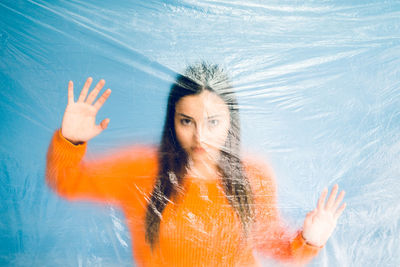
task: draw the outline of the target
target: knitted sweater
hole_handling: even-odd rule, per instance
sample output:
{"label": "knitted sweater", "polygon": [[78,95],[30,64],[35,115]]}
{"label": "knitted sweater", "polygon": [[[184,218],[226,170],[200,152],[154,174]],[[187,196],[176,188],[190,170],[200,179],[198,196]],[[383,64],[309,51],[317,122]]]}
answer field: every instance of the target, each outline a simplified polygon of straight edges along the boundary
{"label": "knitted sweater", "polygon": [[267,166],[250,161],[244,161],[244,170],[250,182],[254,196],[255,220],[246,238],[243,233],[243,229],[239,218],[229,203],[218,179],[202,179],[186,176],[181,189],[163,211],[160,226],[158,243],[152,251],[145,240],[145,216],[149,199],[156,179],[158,167],[157,152],[156,148],[141,146],[132,146],[93,160],[83,160],[86,151],[87,143],[75,145],[66,140],[59,129],[54,134],[49,147],[47,157],[46,181],[59,195],[69,200],[90,200],[115,204],[122,209],[126,218],[126,223],[133,237],[132,242],[133,255],[138,266],[257,266],[258,264],[253,252],[258,251],[279,260],[299,265],[308,263],[321,249],[307,244],[299,231],[292,233],[282,225],[277,209],[275,182]]}

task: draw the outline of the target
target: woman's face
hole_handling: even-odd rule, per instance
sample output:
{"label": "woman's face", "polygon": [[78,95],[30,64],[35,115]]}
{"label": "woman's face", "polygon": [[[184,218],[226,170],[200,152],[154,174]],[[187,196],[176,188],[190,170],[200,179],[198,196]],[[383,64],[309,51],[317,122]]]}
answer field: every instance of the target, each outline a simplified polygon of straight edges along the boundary
{"label": "woman's face", "polygon": [[182,98],[176,103],[174,122],[177,138],[180,144],[194,163],[201,161],[206,162],[217,162],[221,150],[225,143],[230,125],[230,119],[228,107],[220,97],[214,93],[206,90],[197,95],[189,95]]}

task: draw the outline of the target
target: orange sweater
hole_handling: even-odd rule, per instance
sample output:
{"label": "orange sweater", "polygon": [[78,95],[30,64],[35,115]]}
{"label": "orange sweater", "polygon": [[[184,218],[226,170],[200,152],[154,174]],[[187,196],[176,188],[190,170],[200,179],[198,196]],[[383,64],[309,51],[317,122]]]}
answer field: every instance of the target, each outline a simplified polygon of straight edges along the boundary
{"label": "orange sweater", "polygon": [[251,234],[247,239],[243,237],[240,221],[225,197],[223,190],[217,179],[205,180],[187,176],[181,191],[163,211],[159,234],[159,242],[153,252],[145,241],[144,219],[149,198],[152,191],[157,173],[157,149],[141,146],[131,147],[92,161],[83,161],[87,144],[74,145],[61,136],[61,131],[57,130],[54,134],[47,155],[46,181],[60,195],[70,200],[91,200],[112,203],[119,206],[123,211],[132,236],[133,255],[138,266],[258,266],[253,253],[256,250],[277,259],[298,265],[308,263],[321,249],[306,244],[300,231],[291,235],[281,224],[277,209],[275,185],[268,167],[252,162],[244,162],[244,168],[253,189],[256,220],[252,227]]}

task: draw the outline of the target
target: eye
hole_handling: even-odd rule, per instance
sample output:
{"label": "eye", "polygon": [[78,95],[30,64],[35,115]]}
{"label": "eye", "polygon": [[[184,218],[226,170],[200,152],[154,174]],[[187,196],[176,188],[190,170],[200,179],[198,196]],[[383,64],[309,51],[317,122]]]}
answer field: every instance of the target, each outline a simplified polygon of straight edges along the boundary
{"label": "eye", "polygon": [[211,119],[213,120],[209,120],[208,123],[210,126],[214,127],[218,125],[219,124],[219,120],[215,119]]}
{"label": "eye", "polygon": [[184,118],[180,120],[181,124],[185,126],[187,126],[191,124],[191,120],[186,118]]}

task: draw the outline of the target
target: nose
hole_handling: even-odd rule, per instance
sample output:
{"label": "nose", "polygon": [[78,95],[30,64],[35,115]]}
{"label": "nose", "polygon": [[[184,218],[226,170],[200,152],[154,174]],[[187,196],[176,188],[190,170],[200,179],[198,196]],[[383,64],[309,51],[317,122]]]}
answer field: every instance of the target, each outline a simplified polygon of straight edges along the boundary
{"label": "nose", "polygon": [[197,144],[200,144],[204,142],[204,138],[205,134],[203,127],[200,123],[199,125],[196,125],[194,136],[194,138]]}

